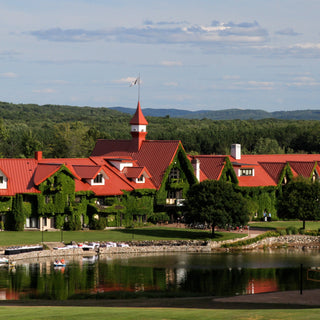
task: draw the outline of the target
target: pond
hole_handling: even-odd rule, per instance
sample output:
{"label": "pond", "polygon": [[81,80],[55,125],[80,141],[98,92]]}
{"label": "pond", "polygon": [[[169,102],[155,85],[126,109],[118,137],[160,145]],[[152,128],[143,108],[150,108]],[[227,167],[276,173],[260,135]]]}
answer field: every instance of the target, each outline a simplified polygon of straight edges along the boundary
{"label": "pond", "polygon": [[131,298],[137,296],[202,296],[227,296],[300,289],[300,268],[303,264],[303,289],[319,288],[320,275],[316,267],[320,267],[320,251],[295,251],[283,250],[277,251],[238,253],[223,253],[201,254],[178,253],[172,254],[130,256],[122,257],[117,255],[81,258],[67,258],[65,267],[53,267],[53,260],[44,260],[0,267],[0,299],[31,299],[36,298],[64,300],[74,298]]}

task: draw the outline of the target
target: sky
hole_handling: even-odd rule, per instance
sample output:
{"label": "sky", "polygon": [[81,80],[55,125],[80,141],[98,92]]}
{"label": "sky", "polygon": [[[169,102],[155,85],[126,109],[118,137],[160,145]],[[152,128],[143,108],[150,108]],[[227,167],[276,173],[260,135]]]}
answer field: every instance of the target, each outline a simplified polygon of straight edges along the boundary
{"label": "sky", "polygon": [[142,108],[172,108],[190,110],[219,110],[235,108],[271,111],[285,111],[309,109],[320,109],[320,0],[164,0],[160,1],[146,0],[0,0],[0,101],[26,104],[30,103],[101,107],[111,107],[118,106],[135,108],[138,100],[139,86],[130,84],[140,75],[140,100]]}

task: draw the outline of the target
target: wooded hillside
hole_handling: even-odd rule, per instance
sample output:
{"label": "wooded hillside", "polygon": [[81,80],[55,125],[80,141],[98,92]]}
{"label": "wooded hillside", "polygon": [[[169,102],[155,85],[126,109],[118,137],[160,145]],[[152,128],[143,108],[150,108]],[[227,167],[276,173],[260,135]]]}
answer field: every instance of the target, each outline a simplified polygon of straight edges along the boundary
{"label": "wooded hillside", "polygon": [[[90,155],[96,140],[100,138],[113,139],[130,139],[130,115],[106,108],[78,107],[69,106],[22,104],[15,104],[0,102],[0,157],[33,157],[36,150],[42,150],[45,157],[85,157]],[[320,153],[320,122],[313,120],[284,120],[274,119],[252,120],[230,120],[190,119],[165,117],[146,117],[149,123],[147,139],[174,140],[181,140],[187,152],[203,154],[229,154],[231,143],[241,143],[243,153]]]}

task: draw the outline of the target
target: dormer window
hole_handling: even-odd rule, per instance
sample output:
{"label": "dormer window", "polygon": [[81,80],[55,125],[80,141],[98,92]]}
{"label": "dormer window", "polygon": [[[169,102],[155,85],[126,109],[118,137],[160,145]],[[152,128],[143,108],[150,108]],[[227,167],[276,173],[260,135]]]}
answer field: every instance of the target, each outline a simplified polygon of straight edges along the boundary
{"label": "dormer window", "polygon": [[239,172],[240,174],[238,175],[243,176],[254,176],[254,169],[250,168],[243,168],[242,169],[241,168]]}
{"label": "dormer window", "polygon": [[7,182],[8,180],[6,176],[0,171],[0,189],[7,189]]}
{"label": "dormer window", "polygon": [[103,174],[100,173],[95,177],[94,182],[96,184],[101,184],[103,181]]}
{"label": "dormer window", "polygon": [[136,179],[136,183],[144,183],[145,182],[145,178],[143,174],[138,178]]}
{"label": "dormer window", "polygon": [[102,172],[100,172],[100,174],[99,172],[95,178],[91,180],[91,185],[103,185],[105,184],[105,180],[107,177],[106,178]]}

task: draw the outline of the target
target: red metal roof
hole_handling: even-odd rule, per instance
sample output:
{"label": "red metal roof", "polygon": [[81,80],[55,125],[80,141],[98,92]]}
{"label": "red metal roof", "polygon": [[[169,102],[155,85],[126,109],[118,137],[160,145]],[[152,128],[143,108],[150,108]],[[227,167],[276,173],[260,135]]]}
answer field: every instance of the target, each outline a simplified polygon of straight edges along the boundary
{"label": "red metal roof", "polygon": [[135,113],[133,117],[130,122],[131,125],[148,125],[148,123],[143,114],[140,105],[140,101],[138,101],[137,108]]}
{"label": "red metal roof", "polygon": [[299,175],[307,178],[311,176],[315,167],[316,163],[315,161],[309,162],[304,162],[290,161],[289,164],[292,169]]}
{"label": "red metal roof", "polygon": [[18,193],[35,193],[39,192],[34,185],[32,177],[34,173],[37,164],[36,160],[32,159],[0,159],[0,169],[3,173],[8,179],[7,185],[7,189],[0,189],[0,196],[13,196]]}
{"label": "red metal roof", "polygon": [[143,167],[127,167],[123,169],[123,171],[126,177],[132,179],[136,179],[140,177],[143,173],[145,168]]}
{"label": "red metal roof", "polygon": [[61,164],[41,164],[40,162],[36,168],[33,180],[35,185],[39,185],[49,177],[53,175],[55,173],[61,168]]}
{"label": "red metal roof", "polygon": [[94,179],[101,170],[101,166],[91,165],[73,165],[73,167],[76,173],[83,179]]}
{"label": "red metal roof", "polygon": [[106,156],[108,157],[113,156],[117,157],[126,156],[130,156],[130,155],[133,151],[132,140],[110,140],[100,139],[102,140],[97,140],[96,144],[92,153],[91,156],[97,157],[98,156]]}
{"label": "red metal roof", "polygon": [[179,147],[180,141],[153,140],[147,140],[143,141],[142,145],[139,151],[131,155],[137,162],[139,166],[142,166],[147,168],[151,175],[151,180],[158,189],[160,186],[162,181],[163,175],[168,167],[171,163]]}
{"label": "red metal roof", "polygon": [[201,173],[200,176],[200,181],[202,181],[206,179],[210,179],[217,180],[219,179],[225,164],[225,162],[226,156],[219,156],[201,155],[193,156],[200,161],[200,169],[203,173],[206,176],[201,176]]}

